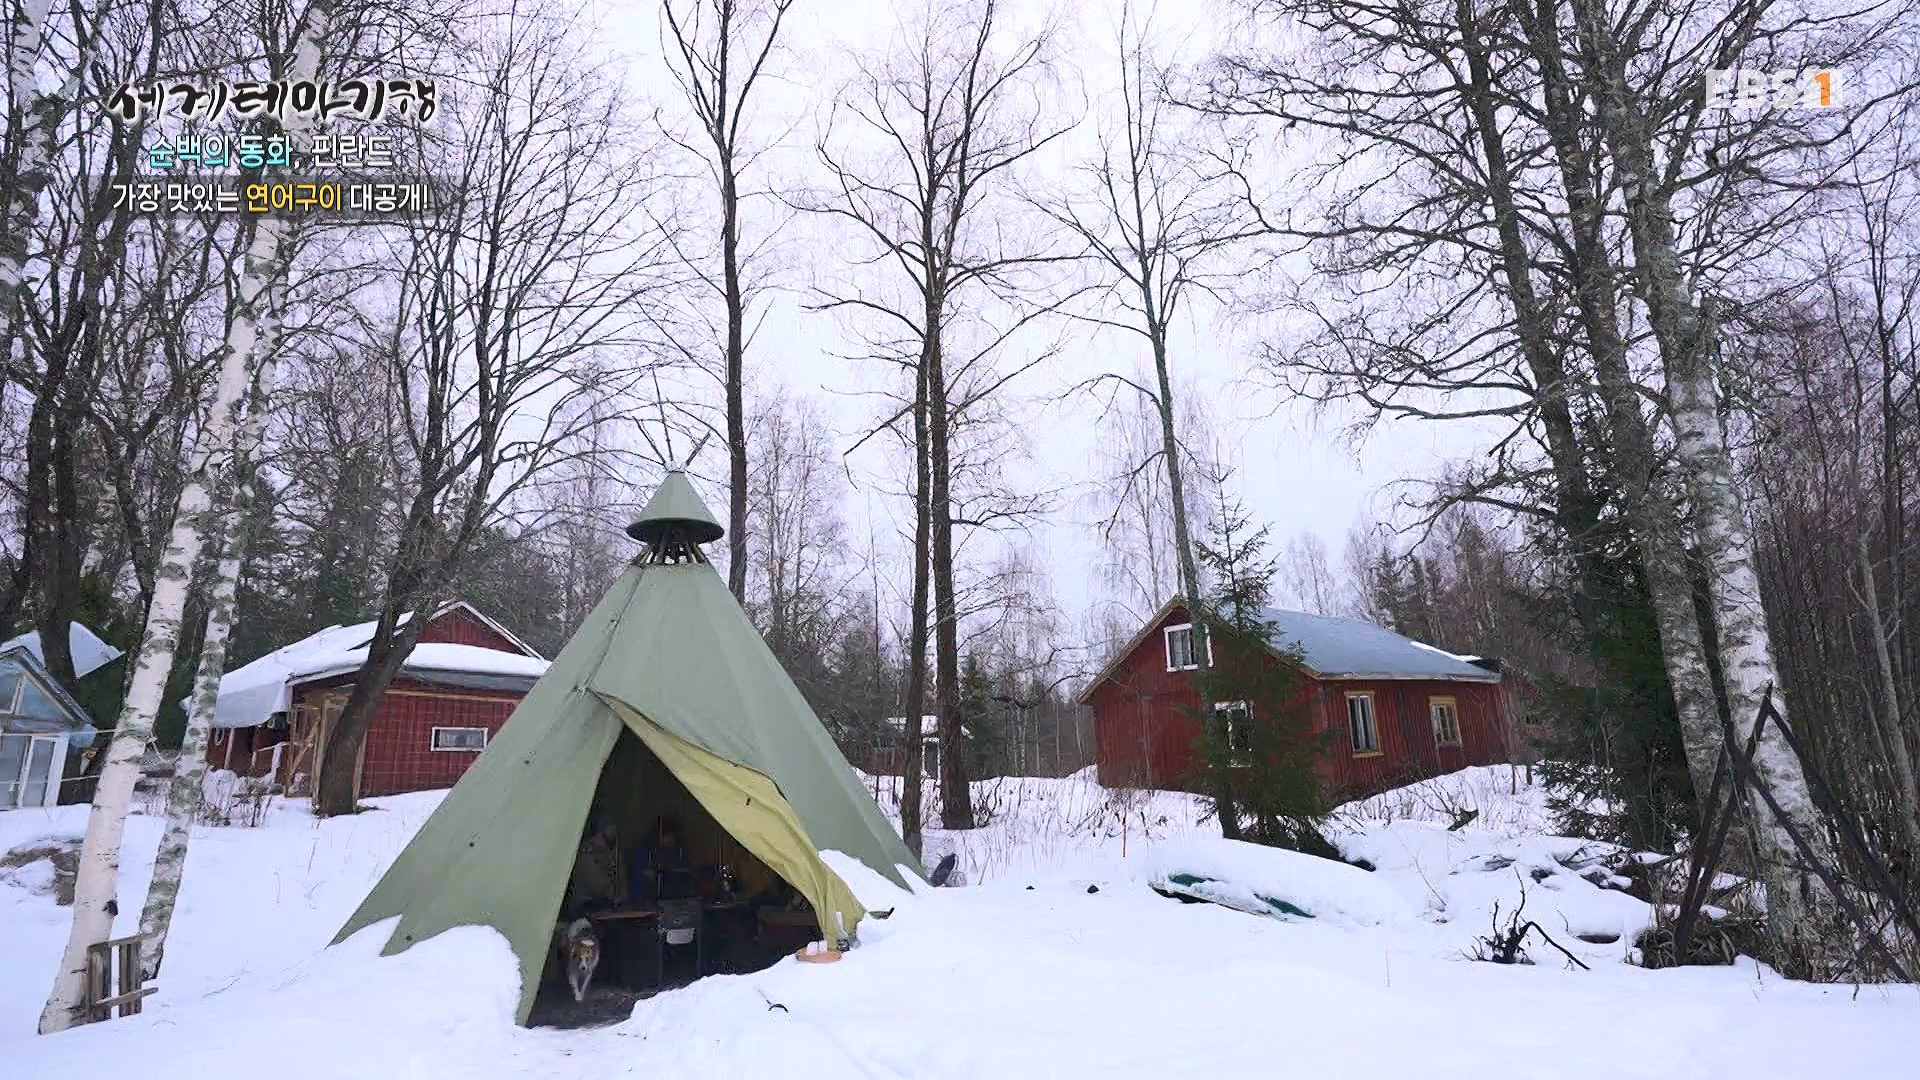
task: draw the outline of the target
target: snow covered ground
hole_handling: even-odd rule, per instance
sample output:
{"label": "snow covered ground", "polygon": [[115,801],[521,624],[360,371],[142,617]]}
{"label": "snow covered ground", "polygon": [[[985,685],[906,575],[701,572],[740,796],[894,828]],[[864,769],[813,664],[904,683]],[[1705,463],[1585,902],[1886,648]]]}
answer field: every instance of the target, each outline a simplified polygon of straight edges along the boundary
{"label": "snow covered ground", "polygon": [[[1239,851],[1206,841],[1200,808],[1185,795],[1106,793],[1087,778],[989,782],[979,792],[992,817],[980,831],[929,835],[928,851],[955,850],[970,885],[906,896],[866,875],[852,882],[869,904],[896,914],[863,926],[863,945],[837,965],[782,964],[754,975],[715,977],[639,1004],[629,1022],[593,1031],[518,1030],[511,1022],[516,974],[503,941],[486,929],[458,929],[396,958],[376,959],[378,930],[323,953],[327,940],[438,799],[433,793],[378,800],[376,812],[316,824],[298,803],[282,803],[261,828],[209,829],[197,834],[160,992],[144,1015],[43,1039],[30,1034],[68,928],[45,860],[0,871],[0,1075],[73,1078],[132,1068],[145,1080],[193,1080],[243,1067],[290,1077],[603,1077],[615,1075],[855,1077],[1198,1076],[1488,1077],[1910,1077],[1920,1068],[1920,989],[1789,984],[1754,965],[1647,972],[1621,962],[1646,905],[1584,879],[1576,869],[1596,850],[1543,833],[1540,795],[1502,769],[1475,769],[1344,809],[1335,840],[1378,870],[1301,874],[1285,854]],[[1285,921],[1157,896],[1148,883],[1171,866],[1204,863],[1270,891],[1313,887],[1316,919]],[[1462,959],[1498,901],[1506,911],[1525,893],[1528,913],[1592,968],[1576,971],[1550,949],[1535,949],[1535,967],[1496,966]],[[0,813],[0,852],[81,832],[85,808]],[[138,909],[159,822],[136,817],[129,830],[122,907]],[[1445,828],[1463,805],[1481,813],[1465,830]]]}

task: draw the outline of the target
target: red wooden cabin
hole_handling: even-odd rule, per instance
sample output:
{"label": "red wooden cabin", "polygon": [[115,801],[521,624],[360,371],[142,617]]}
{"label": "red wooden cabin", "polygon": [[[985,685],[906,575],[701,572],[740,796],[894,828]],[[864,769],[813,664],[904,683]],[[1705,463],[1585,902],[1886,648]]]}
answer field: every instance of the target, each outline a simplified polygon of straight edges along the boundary
{"label": "red wooden cabin", "polygon": [[[356,766],[359,796],[374,796],[450,787],[478,757],[546,667],[546,661],[512,633],[465,602],[453,602],[432,615],[402,669],[378,703]],[[329,726],[345,707],[375,624],[331,627],[269,654],[224,676],[207,753],[210,765],[251,776],[273,775],[290,793],[305,793],[319,768]]]}
{"label": "red wooden cabin", "polygon": [[[1508,759],[1508,723],[1501,675],[1493,669],[1361,621],[1283,611],[1265,613],[1281,632],[1259,663],[1292,663],[1306,678],[1304,706],[1325,742],[1319,769],[1330,801],[1358,798],[1421,778]],[[1079,698],[1094,714],[1098,781],[1104,786],[1202,790],[1198,691],[1193,672],[1210,661],[1240,663],[1249,658],[1195,656],[1191,619],[1182,602],[1168,603],[1095,679]],[[1273,716],[1285,703],[1253,702],[1247,716],[1236,703],[1223,707],[1230,724]]]}

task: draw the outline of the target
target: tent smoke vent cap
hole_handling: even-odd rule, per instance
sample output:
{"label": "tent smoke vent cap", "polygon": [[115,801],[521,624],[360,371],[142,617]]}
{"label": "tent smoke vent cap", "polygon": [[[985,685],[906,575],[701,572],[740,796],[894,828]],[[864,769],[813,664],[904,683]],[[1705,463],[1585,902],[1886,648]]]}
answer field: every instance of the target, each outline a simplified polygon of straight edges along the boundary
{"label": "tent smoke vent cap", "polygon": [[725,532],[703,502],[683,471],[676,469],[667,473],[638,518],[626,530],[629,536],[675,561],[685,557],[697,557],[697,546],[719,540]]}

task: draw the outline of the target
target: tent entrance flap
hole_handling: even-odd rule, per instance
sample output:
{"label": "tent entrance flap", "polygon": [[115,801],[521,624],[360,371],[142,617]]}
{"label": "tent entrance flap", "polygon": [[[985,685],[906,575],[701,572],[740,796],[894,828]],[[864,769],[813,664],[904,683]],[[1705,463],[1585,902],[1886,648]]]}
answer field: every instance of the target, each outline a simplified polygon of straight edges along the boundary
{"label": "tent entrance flap", "polygon": [[807,899],[819,919],[823,935],[829,941],[852,933],[865,911],[846,884],[825,864],[793,809],[771,779],[761,773],[730,762],[659,727],[621,701],[602,695],[602,699],[703,807],[724,830]]}

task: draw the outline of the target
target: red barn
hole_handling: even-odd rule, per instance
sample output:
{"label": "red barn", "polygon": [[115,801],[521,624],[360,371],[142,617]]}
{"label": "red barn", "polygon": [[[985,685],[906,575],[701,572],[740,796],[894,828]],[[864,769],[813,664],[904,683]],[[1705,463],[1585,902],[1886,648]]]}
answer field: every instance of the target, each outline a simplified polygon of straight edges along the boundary
{"label": "red barn", "polygon": [[[1508,759],[1506,704],[1499,672],[1362,621],[1274,610],[1264,614],[1279,630],[1270,650],[1256,662],[1293,664],[1307,677],[1306,704],[1316,733],[1328,733],[1319,768],[1330,800],[1360,797],[1420,778]],[[1191,673],[1215,658],[1195,655],[1191,619],[1185,606],[1176,600],[1167,604],[1094,680],[1080,699],[1094,714],[1098,781],[1104,786],[1201,790],[1200,701]],[[1275,709],[1275,703],[1256,703],[1245,713],[1225,704],[1229,724]]]}
{"label": "red barn", "polygon": [[[548,664],[536,651],[468,603],[456,601],[433,613],[402,669],[378,703],[357,763],[358,795],[371,796],[450,787],[477,758]],[[210,765],[252,776],[273,775],[290,793],[306,793],[319,768],[328,726],[344,709],[376,624],[329,627],[224,675],[207,752]]]}

